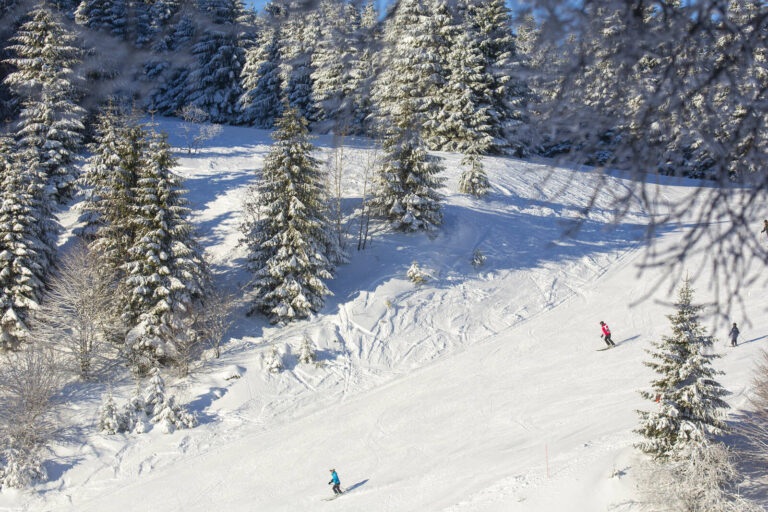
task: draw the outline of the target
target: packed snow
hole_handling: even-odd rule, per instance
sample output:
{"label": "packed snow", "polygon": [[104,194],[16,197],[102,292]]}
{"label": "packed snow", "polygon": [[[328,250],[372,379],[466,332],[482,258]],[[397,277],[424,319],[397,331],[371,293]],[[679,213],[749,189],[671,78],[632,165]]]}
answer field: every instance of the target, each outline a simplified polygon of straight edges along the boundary
{"label": "packed snow", "polygon": [[[178,152],[196,227],[219,282],[243,301],[218,359],[209,358],[184,381],[167,374],[166,385],[197,414],[199,426],[166,434],[157,427],[142,435],[98,433],[98,411],[108,386],[68,386],[67,429],[56,443],[46,465],[50,480],[27,491],[2,490],[0,510],[81,511],[360,511],[640,511],[636,488],[638,408],[651,407],[636,391],[647,387],[652,373],[643,365],[651,342],[668,333],[674,282],[658,283],[664,268],[638,269],[646,248],[642,236],[650,218],[638,205],[614,226],[608,193],[600,198],[575,238],[562,238],[562,231],[578,220],[597,180],[589,169],[550,168],[546,162],[497,157],[483,158],[492,191],[483,199],[457,193],[461,154],[437,153],[446,169],[444,224],[432,233],[402,234],[374,225],[367,250],[355,250],[366,163],[374,150],[367,139],[345,139],[344,210],[348,217],[350,263],[337,267],[337,278],[326,282],[333,293],[319,314],[284,327],[271,325],[261,316],[246,317],[245,249],[239,245],[242,202],[272,142],[267,131],[229,127],[195,154],[186,154],[180,121],[161,120]],[[729,347],[725,322],[711,318],[704,324],[716,337],[717,362],[732,410],[746,406],[753,364],[768,337],[763,319],[768,302],[763,279],[745,291],[746,305],[733,319],[741,328],[740,346]],[[687,263],[699,303],[708,303],[714,296],[698,256]],[[672,204],[690,192],[696,182],[667,180],[657,186],[660,197]],[[677,245],[688,227],[680,225],[657,231],[655,243],[662,248]],[[137,387],[127,374],[110,385],[116,402],[124,403]],[[69,247],[79,214],[72,205],[59,216],[67,231],[59,246]],[[348,494],[328,503],[330,469],[335,467]],[[601,352],[600,320],[610,325],[617,348]],[[316,156],[325,162],[331,156],[333,139],[320,137]],[[299,363],[305,338],[314,346],[316,361]],[[406,276],[415,261],[428,278],[415,284]],[[612,190],[627,190],[627,180],[618,173],[607,181]],[[281,371],[268,371],[273,350],[280,355]],[[477,248],[486,259],[472,262]]]}

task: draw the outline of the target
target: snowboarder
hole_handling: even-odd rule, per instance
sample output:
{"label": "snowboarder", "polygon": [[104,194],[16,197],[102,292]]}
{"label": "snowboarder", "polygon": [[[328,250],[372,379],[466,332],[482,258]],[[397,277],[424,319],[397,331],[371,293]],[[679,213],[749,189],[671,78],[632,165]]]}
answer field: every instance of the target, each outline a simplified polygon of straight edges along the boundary
{"label": "snowboarder", "polygon": [[734,322],[732,327],[729,333],[730,339],[731,337],[731,346],[734,346],[733,347],[737,346],[737,339],[740,332],[738,328],[736,323]]}
{"label": "snowboarder", "polygon": [[330,469],[331,475],[331,480],[329,481],[329,485],[333,483],[333,488],[334,494],[338,495],[342,494],[342,492],[340,486],[340,480],[337,473],[336,473],[335,469]]}
{"label": "snowboarder", "polygon": [[615,347],[615,345],[611,338],[611,332],[608,326],[608,325],[604,323],[606,322],[600,321],[600,326],[601,324],[603,335],[602,333],[601,338],[605,341],[609,348],[610,347]]}

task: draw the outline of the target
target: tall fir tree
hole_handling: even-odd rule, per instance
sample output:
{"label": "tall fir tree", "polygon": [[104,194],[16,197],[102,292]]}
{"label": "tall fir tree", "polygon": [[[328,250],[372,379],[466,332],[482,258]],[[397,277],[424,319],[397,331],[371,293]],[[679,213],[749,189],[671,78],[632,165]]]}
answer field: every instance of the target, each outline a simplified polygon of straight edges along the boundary
{"label": "tall fir tree", "polygon": [[93,30],[105,32],[116,37],[123,38],[126,33],[126,28],[127,8],[125,0],[82,0],[75,11],[75,21],[80,24]]}
{"label": "tall fir tree", "polygon": [[62,25],[46,7],[41,6],[29,13],[31,19],[22,25],[12,41],[11,49],[17,56],[7,61],[18,69],[6,78],[6,82],[24,99],[19,125],[17,131],[20,144],[37,152],[37,159],[44,169],[47,176],[51,194],[59,200],[65,200],[73,194],[78,171],[76,163],[84,129],[82,122],[85,112],[75,101],[75,75],[73,68],[78,62],[78,51],[74,44],[74,36],[65,30]]}
{"label": "tall fir tree", "polygon": [[318,14],[312,11],[307,11],[294,2],[288,2],[286,18],[282,26],[282,38],[279,50],[280,56],[280,71],[282,98],[282,102],[299,109],[301,116],[311,122],[315,120],[316,112],[312,96],[313,87],[312,76],[313,71],[312,56],[319,31],[319,23]]}
{"label": "tall fir tree", "polygon": [[92,147],[93,154],[87,167],[85,181],[90,187],[89,200],[84,209],[92,214],[93,222],[97,225],[91,247],[104,263],[117,271],[128,258],[128,252],[136,237],[132,215],[135,209],[138,181],[144,165],[147,148],[146,132],[143,126],[133,122],[125,122],[117,116],[108,113],[101,118],[97,141]]}
{"label": "tall fir tree", "polygon": [[125,261],[120,267],[125,277],[121,286],[125,294],[123,318],[128,325],[139,326],[139,331],[133,338],[130,348],[134,353],[134,360],[147,361],[147,369],[165,356],[171,356],[166,346],[171,343],[184,318],[189,315],[194,302],[202,297],[207,279],[207,271],[199,248],[193,238],[193,229],[187,218],[189,211],[180,178],[171,171],[176,164],[165,134],[145,134],[147,141],[134,190],[135,199],[131,206],[128,225],[133,236]]}
{"label": "tall fir tree", "polygon": [[359,51],[354,36],[359,32],[360,18],[356,5],[344,4],[336,0],[326,0],[320,4],[320,36],[312,56],[313,71],[312,76],[313,88],[312,95],[316,112],[315,130],[325,134],[330,131],[339,134],[352,132],[355,91],[351,88],[358,85],[353,83],[351,74]]}
{"label": "tall fir tree", "polygon": [[645,438],[636,445],[639,449],[657,459],[672,457],[688,446],[703,444],[726,429],[723,410],[729,407],[721,398],[729,393],[714,379],[721,373],[711,367],[712,361],[720,356],[705,353],[713,346],[713,339],[700,324],[699,315],[703,306],[693,304],[693,290],[687,278],[680,289],[675,314],[668,316],[672,329],[672,336],[662,336],[662,341],[653,343],[655,350],[650,353],[652,360],[644,363],[659,375],[651,384],[651,391],[641,391],[641,396],[658,404],[654,411],[638,411],[640,418],[640,428],[636,431]]}
{"label": "tall fir tree", "polygon": [[45,187],[45,173],[37,158],[37,153],[29,148],[19,151],[10,138],[2,137],[0,143],[0,344],[3,348],[14,348],[28,337],[27,321],[30,312],[37,307],[43,295],[46,278],[52,267],[55,254],[55,238],[58,226],[52,213]]}
{"label": "tall fir tree", "polygon": [[381,167],[375,178],[375,196],[371,203],[372,209],[385,218],[396,229],[405,231],[430,230],[442,223],[442,197],[438,191],[444,180],[437,175],[443,170],[438,158],[428,154],[420,132],[409,116],[407,110],[400,115],[398,123],[391,127],[388,135],[383,144],[384,154]]}
{"label": "tall fir tree", "polygon": [[352,34],[356,50],[352,61],[348,88],[352,97],[353,115],[350,133],[357,134],[370,134],[374,107],[372,98],[374,82],[379,70],[378,50],[381,43],[381,34],[378,11],[376,6],[376,2],[372,0],[363,6],[360,18],[360,25],[356,34]]}
{"label": "tall fir tree", "polygon": [[245,52],[240,43],[240,24],[243,20],[244,8],[241,0],[198,0],[199,8],[210,24],[191,48],[197,62],[186,78],[186,84],[184,92],[184,105],[195,105],[207,113],[211,121],[219,123],[237,121],[236,104],[241,95],[240,76],[245,60]]}
{"label": "tall fir tree", "polygon": [[526,84],[520,58],[517,53],[510,12],[504,0],[468,0],[467,15],[476,32],[480,49],[484,57],[484,72],[492,77],[492,107],[489,111],[494,138],[493,151],[510,150],[520,156],[527,154],[530,148],[529,120],[527,114],[527,103],[531,93]]}
{"label": "tall fir tree", "polygon": [[279,71],[279,53],[280,29],[276,19],[269,19],[263,26],[260,31],[255,45],[246,50],[245,61],[241,76],[241,85],[243,92],[238,101],[239,123],[252,125],[262,128],[271,128],[274,124],[275,119],[280,115],[281,103],[281,83]]}
{"label": "tall fir tree", "polygon": [[319,171],[319,162],[311,156],[314,147],[308,140],[307,122],[295,107],[286,107],[273,135],[275,141],[261,171],[259,182],[246,206],[246,220],[243,225],[244,242],[249,250],[249,266],[254,274],[253,284],[256,294],[252,309],[268,315],[273,322],[286,322],[306,317],[322,307],[325,295],[331,294],[324,281],[332,278],[333,266],[327,255],[329,246],[333,244],[325,216],[326,191],[323,178]]}
{"label": "tall fir tree", "polygon": [[440,52],[442,35],[437,33],[438,23],[431,17],[431,13],[423,0],[404,0],[397,3],[385,28],[384,37],[384,51],[382,57],[382,69],[377,78],[374,88],[373,98],[377,108],[377,115],[380,126],[391,125],[400,126],[404,115],[422,132],[428,116],[440,105],[441,89],[444,83]]}

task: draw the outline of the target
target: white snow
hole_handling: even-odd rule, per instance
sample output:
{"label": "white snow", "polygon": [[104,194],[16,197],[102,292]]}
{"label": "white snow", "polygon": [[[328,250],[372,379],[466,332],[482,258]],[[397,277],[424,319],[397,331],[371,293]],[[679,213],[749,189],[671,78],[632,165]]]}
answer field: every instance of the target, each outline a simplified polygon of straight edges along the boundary
{"label": "white snow", "polygon": [[[642,365],[651,341],[668,332],[670,287],[656,284],[663,268],[637,273],[644,247],[637,241],[649,219],[639,207],[611,230],[608,201],[599,201],[576,240],[560,240],[560,232],[588,200],[594,180],[587,171],[547,168],[544,164],[505,158],[485,158],[484,164],[493,188],[484,200],[456,194],[461,155],[440,152],[447,170],[444,226],[430,234],[398,234],[375,229],[369,249],[357,253],[352,242],[349,261],[328,284],[333,293],[318,316],[280,328],[239,311],[219,360],[210,360],[185,381],[165,380],[181,400],[199,413],[200,426],[166,435],[155,429],[144,435],[102,435],[96,426],[103,387],[86,388],[67,409],[73,432],[55,445],[47,467],[50,480],[25,493],[0,492],[0,510],[91,511],[443,511],[640,511],[632,474],[640,457],[632,447],[638,422],[635,409],[650,407],[636,391],[647,386],[651,371]],[[222,281],[232,291],[241,290],[248,280],[238,229],[242,199],[271,142],[266,131],[228,127],[195,156],[180,151],[180,167],[202,241]],[[706,323],[718,338],[717,350],[726,356],[717,362],[732,407],[745,406],[753,362],[768,339],[764,317],[768,302],[764,279],[746,289],[746,310],[733,320],[740,324],[742,346],[729,349],[724,324]],[[345,210],[359,207],[367,140],[348,140]],[[700,260],[689,261],[698,303],[712,299],[705,273],[697,278]],[[326,503],[330,467],[335,468],[350,494]],[[287,346],[280,374],[266,371],[264,362],[273,345]],[[662,196],[673,202],[692,190],[693,182],[659,185]],[[306,334],[317,349],[317,365],[298,364],[299,348]],[[430,270],[431,280],[417,287],[405,275],[413,260]],[[609,323],[617,349],[600,352],[600,319]],[[129,399],[136,386],[127,378],[112,387],[118,403]],[[658,235],[661,247],[678,243],[685,228],[673,227]],[[182,145],[177,122],[164,119],[172,144]],[[487,259],[477,271],[470,260],[478,247]],[[77,215],[70,210],[61,217],[71,230]],[[317,139],[323,159],[332,139]],[[622,177],[610,178],[611,187],[627,187]]]}

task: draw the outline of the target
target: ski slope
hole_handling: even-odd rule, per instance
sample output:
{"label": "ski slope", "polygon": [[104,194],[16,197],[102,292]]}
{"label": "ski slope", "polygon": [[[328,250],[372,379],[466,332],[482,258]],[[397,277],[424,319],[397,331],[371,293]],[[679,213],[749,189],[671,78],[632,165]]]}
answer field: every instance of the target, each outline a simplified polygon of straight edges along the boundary
{"label": "ski slope", "polygon": [[[456,194],[460,155],[442,154],[446,168],[445,226],[433,234],[395,234],[375,226],[370,248],[357,252],[352,242],[349,264],[340,266],[324,310],[312,318],[280,329],[239,310],[220,359],[207,361],[192,377],[175,385],[176,392],[199,413],[200,426],[166,436],[155,430],[140,436],[96,434],[95,424],[103,386],[83,388],[65,412],[74,428],[53,447],[55,456],[48,465],[51,480],[26,493],[0,492],[0,510],[91,511],[443,511],[640,511],[633,478],[640,459],[632,447],[637,409],[650,407],[637,393],[652,377],[643,362],[651,342],[668,332],[669,286],[656,283],[664,268],[637,273],[644,246],[638,241],[650,219],[638,205],[619,226],[612,226],[608,199],[599,200],[576,239],[560,240],[560,232],[576,218],[591,193],[595,178],[585,170],[551,169],[540,163],[502,158],[484,160],[494,191],[482,200]],[[230,126],[197,155],[181,154],[179,172],[186,178],[195,222],[221,283],[238,294],[248,279],[237,229],[243,197],[269,148],[268,132]],[[747,308],[737,316],[743,345],[731,350],[726,341],[727,326],[712,321],[706,324],[719,339],[717,350],[725,355],[717,364],[733,408],[745,406],[753,364],[767,340],[765,280],[759,280],[746,291]],[[345,212],[359,208],[368,141],[345,140]],[[300,366],[295,355],[304,334],[317,345],[321,361],[317,367]],[[264,356],[274,343],[285,353],[286,370],[276,376],[264,370]],[[690,192],[693,182],[659,184],[659,193],[671,203]],[[406,270],[414,259],[434,277],[418,288],[405,278]],[[329,468],[335,468],[350,493],[330,502]],[[657,234],[660,248],[678,244],[684,227],[670,227]],[[609,323],[618,348],[601,352],[599,320]],[[694,281],[697,302],[712,299],[705,273]],[[129,396],[135,385],[125,376],[113,385],[119,403]],[[477,247],[488,257],[484,267],[476,271],[468,261]],[[69,210],[60,217],[68,229],[76,228],[76,212]],[[318,157],[326,160],[332,140],[320,137]],[[176,145],[177,122],[161,121]],[[609,178],[610,187],[627,187],[623,177]],[[702,263],[695,259],[687,263],[694,273]],[[353,218],[349,231],[356,235],[358,226]]]}

